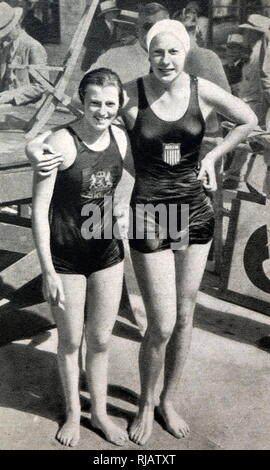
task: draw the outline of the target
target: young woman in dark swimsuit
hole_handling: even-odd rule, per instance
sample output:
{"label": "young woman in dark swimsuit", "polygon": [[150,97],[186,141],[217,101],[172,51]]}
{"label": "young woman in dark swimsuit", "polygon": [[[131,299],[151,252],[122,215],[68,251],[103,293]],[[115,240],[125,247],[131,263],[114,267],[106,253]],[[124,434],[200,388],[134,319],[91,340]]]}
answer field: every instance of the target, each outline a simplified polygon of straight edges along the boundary
{"label": "young woman in dark swimsuit", "polygon": [[[86,372],[91,398],[91,419],[93,426],[101,430],[109,441],[122,446],[128,438],[126,431],[118,427],[108,416],[106,408],[107,386],[108,344],[118,311],[122,290],[123,266],[124,250],[122,241],[114,236],[113,230],[111,236],[105,237],[106,225],[112,223],[113,229],[116,220],[104,205],[113,201],[114,192],[122,174],[123,164],[127,165],[128,144],[125,131],[112,124],[123,102],[123,92],[121,83],[117,75],[108,69],[100,69],[86,74],[79,87],[79,94],[84,107],[84,117],[65,128],[54,131],[48,139],[47,144],[62,154],[63,160],[60,167],[52,171],[50,175],[45,177],[35,172],[33,192],[33,233],[43,273],[43,291],[45,299],[49,302],[58,330],[58,363],[63,386],[66,404],[66,421],[57,433],[57,439],[66,446],[74,446],[78,443],[80,427],[79,368],[79,351],[84,331],[87,346],[86,365]],[[87,220],[85,216],[90,214],[93,209],[97,216],[91,227],[84,224]]]}

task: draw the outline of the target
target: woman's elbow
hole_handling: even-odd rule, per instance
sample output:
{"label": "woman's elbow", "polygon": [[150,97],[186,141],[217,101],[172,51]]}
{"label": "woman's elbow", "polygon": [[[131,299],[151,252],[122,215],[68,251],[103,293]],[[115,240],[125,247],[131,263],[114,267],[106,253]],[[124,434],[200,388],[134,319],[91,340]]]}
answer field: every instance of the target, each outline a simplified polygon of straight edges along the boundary
{"label": "woman's elbow", "polygon": [[252,127],[253,129],[258,125],[259,121],[259,120],[255,113],[254,114],[252,120]]}
{"label": "woman's elbow", "polygon": [[246,125],[247,125],[250,131],[251,132],[258,124],[258,118],[254,112],[251,112],[248,117],[247,122],[246,120]]}

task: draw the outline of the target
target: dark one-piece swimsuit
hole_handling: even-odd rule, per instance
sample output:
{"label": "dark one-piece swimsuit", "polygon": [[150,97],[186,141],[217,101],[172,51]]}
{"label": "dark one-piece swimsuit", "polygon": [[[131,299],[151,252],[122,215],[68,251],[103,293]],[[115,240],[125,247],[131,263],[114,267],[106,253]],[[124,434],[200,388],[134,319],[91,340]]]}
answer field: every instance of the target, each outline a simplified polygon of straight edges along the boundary
{"label": "dark one-piece swimsuit", "polygon": [[[62,171],[58,172],[50,207],[49,216],[51,239],[50,243],[53,262],[56,272],[66,274],[81,274],[87,277],[95,272],[114,265],[123,260],[124,256],[123,244],[119,236],[115,238],[114,233],[110,228],[117,222],[112,215],[110,203],[113,199],[116,187],[121,178],[123,165],[122,158],[117,144],[110,127],[110,145],[103,151],[91,151],[69,125],[68,130],[73,137],[77,151],[76,159],[71,166]],[[86,224],[82,231],[83,223],[90,222]],[[94,216],[93,207],[97,211]],[[106,238],[105,233],[109,234]]]}
{"label": "dark one-piece swimsuit", "polygon": [[130,246],[137,251],[148,253],[168,249],[180,249],[182,240],[189,244],[205,244],[212,239],[214,230],[214,213],[210,200],[205,191],[201,181],[197,180],[200,148],[205,129],[205,124],[199,104],[198,95],[198,78],[190,75],[190,98],[188,107],[184,115],[176,121],[165,121],[156,116],[150,107],[146,96],[142,77],[137,81],[139,110],[134,128],[129,132],[136,171],[136,178],[131,200],[131,212],[129,238]]}

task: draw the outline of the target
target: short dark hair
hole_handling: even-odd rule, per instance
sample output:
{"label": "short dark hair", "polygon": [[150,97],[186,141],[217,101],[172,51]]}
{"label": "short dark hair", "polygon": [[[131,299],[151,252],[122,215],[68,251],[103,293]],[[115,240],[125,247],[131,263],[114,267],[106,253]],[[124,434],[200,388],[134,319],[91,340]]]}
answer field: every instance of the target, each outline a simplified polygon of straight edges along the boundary
{"label": "short dark hair", "polygon": [[169,12],[167,8],[163,5],[159,3],[153,2],[149,2],[151,3],[143,4],[139,5],[139,14],[142,15],[148,16],[149,15],[153,15],[161,11],[163,11],[167,13],[169,17]]}
{"label": "short dark hair", "polygon": [[99,68],[93,70],[86,73],[80,82],[78,91],[81,102],[84,104],[87,86],[92,84],[97,85],[102,87],[111,85],[117,87],[119,94],[119,103],[122,108],[124,101],[124,97],[123,86],[121,81],[119,77],[115,72],[110,69],[106,68]]}

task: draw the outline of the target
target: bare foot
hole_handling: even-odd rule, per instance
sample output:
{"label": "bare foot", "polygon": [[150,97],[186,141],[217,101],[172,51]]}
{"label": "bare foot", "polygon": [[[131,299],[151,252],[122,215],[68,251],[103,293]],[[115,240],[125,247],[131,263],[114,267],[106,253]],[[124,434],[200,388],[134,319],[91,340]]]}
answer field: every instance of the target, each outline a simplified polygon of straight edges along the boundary
{"label": "bare foot", "polygon": [[73,447],[77,445],[79,441],[80,437],[80,417],[74,417],[74,415],[68,417],[66,421],[62,427],[61,427],[57,433],[56,438],[62,445],[67,446]]}
{"label": "bare foot", "polygon": [[130,439],[135,443],[139,445],[143,445],[147,442],[150,437],[152,433],[154,416],[154,412],[152,407],[145,406],[139,413],[135,418],[130,428],[129,433]]}
{"label": "bare foot", "polygon": [[165,423],[167,431],[175,437],[179,439],[184,438],[188,436],[190,432],[189,426],[187,424],[180,416],[175,410],[171,403],[167,403],[157,406],[157,410],[162,417]]}
{"label": "bare foot", "polygon": [[127,444],[128,439],[128,435],[126,431],[120,428],[120,427],[113,423],[113,421],[107,416],[103,418],[100,418],[92,416],[91,419],[92,426],[100,430],[104,434],[106,439],[110,442],[116,445],[121,446],[125,445],[126,442]]}

